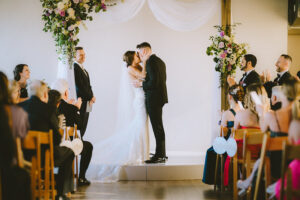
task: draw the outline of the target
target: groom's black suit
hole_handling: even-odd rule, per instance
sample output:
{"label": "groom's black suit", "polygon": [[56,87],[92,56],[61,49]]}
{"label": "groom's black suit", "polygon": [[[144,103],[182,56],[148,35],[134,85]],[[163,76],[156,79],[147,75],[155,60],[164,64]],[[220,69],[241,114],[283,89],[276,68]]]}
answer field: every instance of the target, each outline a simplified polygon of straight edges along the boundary
{"label": "groom's black suit", "polygon": [[93,97],[94,96],[93,93],[92,88],[90,84],[90,80],[88,72],[84,69],[83,69],[76,63],[74,63],[74,71],[76,90],[77,95],[78,99],[80,96],[82,99],[82,103],[80,111],[80,116],[81,120],[80,133],[82,138],[84,134],[85,133],[88,121],[89,116],[89,112],[86,112],[87,104]]}
{"label": "groom's black suit", "polygon": [[149,115],[153,130],[156,140],[156,149],[155,156],[160,157],[166,157],[165,142],[165,135],[162,118],[162,109],[165,103],[169,102],[168,101],[166,82],[166,67],[164,62],[160,58],[155,55],[151,55],[146,63],[146,72],[147,72],[145,80],[143,83],[143,88],[145,92],[146,102],[146,108]]}

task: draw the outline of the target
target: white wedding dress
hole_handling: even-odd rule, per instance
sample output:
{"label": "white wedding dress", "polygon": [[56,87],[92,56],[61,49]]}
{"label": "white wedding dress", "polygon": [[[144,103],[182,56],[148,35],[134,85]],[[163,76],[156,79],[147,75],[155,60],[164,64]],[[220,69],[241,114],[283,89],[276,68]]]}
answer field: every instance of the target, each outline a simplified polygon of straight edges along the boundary
{"label": "white wedding dress", "polygon": [[[93,155],[87,174],[87,178],[95,182],[112,182],[120,180],[120,174],[123,166],[129,165],[142,164],[144,160],[149,159],[149,144],[148,121],[145,105],[145,96],[142,88],[133,88],[133,87],[127,73],[127,68],[125,69],[121,83],[119,102],[118,120],[116,126],[116,133],[107,139],[95,145],[94,144]],[[125,83],[127,88],[123,87]]]}

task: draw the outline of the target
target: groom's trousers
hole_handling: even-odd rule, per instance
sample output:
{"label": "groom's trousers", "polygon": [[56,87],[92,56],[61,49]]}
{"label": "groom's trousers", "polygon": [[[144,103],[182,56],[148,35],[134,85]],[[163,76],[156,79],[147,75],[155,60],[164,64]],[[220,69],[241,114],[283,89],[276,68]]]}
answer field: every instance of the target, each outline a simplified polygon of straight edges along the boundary
{"label": "groom's trousers", "polygon": [[146,105],[146,107],[150,120],[155,137],[156,141],[156,149],[155,156],[161,157],[165,157],[166,156],[165,141],[165,135],[162,118],[162,110],[163,106]]}

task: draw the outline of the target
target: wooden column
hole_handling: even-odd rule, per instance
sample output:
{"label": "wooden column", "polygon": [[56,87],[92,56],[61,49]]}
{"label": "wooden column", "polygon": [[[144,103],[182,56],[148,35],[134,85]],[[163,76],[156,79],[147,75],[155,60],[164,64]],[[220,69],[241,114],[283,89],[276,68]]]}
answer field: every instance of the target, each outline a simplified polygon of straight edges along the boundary
{"label": "wooden column", "polygon": [[[221,8],[222,20],[221,22],[223,27],[230,25],[231,25],[231,0],[221,0]],[[222,88],[221,89],[221,110],[225,110],[228,109],[229,106],[227,98],[228,86],[227,81],[224,82],[226,82]],[[229,36],[231,33],[231,29],[229,29]]]}

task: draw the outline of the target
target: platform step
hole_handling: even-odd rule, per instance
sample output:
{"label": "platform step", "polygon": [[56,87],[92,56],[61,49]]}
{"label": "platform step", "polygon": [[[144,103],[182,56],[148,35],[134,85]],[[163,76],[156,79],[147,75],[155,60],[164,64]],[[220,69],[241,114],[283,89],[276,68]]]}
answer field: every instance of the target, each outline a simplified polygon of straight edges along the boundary
{"label": "platform step", "polygon": [[166,163],[154,164],[143,164],[137,165],[123,166],[120,175],[119,179],[122,180],[132,180],[130,181],[139,180],[193,180],[202,179],[203,171],[203,166],[201,158],[193,157],[169,157],[169,159]]}

